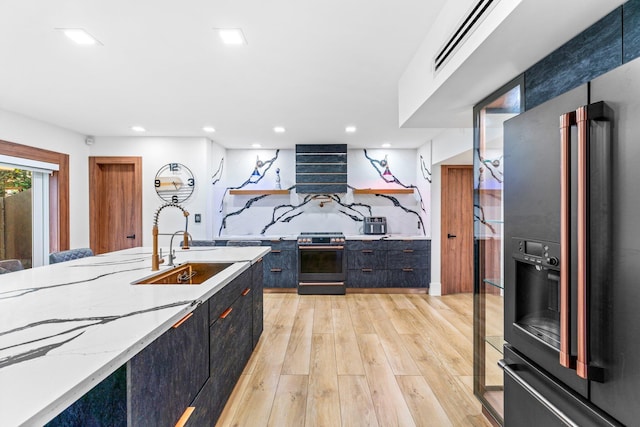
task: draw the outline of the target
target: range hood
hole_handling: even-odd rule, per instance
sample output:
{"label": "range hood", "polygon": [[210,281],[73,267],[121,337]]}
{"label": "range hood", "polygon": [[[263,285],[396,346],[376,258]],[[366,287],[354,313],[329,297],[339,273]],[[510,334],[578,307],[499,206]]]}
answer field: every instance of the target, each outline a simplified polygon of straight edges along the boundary
{"label": "range hood", "polygon": [[309,144],[305,145],[299,144],[296,147],[296,192],[300,194],[324,194],[347,193],[347,144]]}

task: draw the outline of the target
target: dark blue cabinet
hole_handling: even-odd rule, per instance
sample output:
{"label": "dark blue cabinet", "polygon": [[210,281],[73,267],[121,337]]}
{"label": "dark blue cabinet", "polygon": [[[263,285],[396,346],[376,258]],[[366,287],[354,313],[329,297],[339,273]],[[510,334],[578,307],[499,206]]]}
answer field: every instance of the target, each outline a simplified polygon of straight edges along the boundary
{"label": "dark blue cabinet", "polygon": [[263,262],[262,258],[251,267],[252,276],[252,287],[251,289],[253,310],[252,311],[253,316],[252,325],[252,347],[255,348],[263,331]]}
{"label": "dark blue cabinet", "polygon": [[430,279],[430,240],[348,240],[347,245],[347,288],[386,288],[399,287],[412,288],[417,287],[424,288],[428,287]]}
{"label": "dark blue cabinet", "polygon": [[237,292],[227,306],[217,299],[228,301],[228,297],[217,294],[210,299],[210,307],[217,307],[210,311],[209,345],[210,355],[210,377],[193,402],[191,406],[195,408],[187,422],[187,426],[212,426],[216,423],[260,336],[263,324],[262,287],[260,280],[262,273],[262,263],[258,262],[233,281],[239,283],[232,287]]}
{"label": "dark blue cabinet", "polygon": [[151,343],[124,365],[49,423],[50,427],[95,425],[100,426],[174,426],[188,407],[196,407],[186,423],[190,426],[214,426],[221,412],[263,331],[263,262],[256,262],[183,319]]}
{"label": "dark blue cabinet", "polygon": [[264,286],[268,288],[296,288],[297,284],[297,242],[292,240],[263,240],[262,245],[271,247],[271,252],[263,258],[263,264]]}
{"label": "dark blue cabinet", "polygon": [[430,280],[430,241],[426,240],[394,240],[388,242],[387,262],[388,274],[388,283],[389,287],[411,287],[428,288]]}
{"label": "dark blue cabinet", "polygon": [[205,303],[193,311],[191,316],[182,323],[171,328],[129,361],[127,365],[128,375],[128,424],[134,426],[173,426],[177,421],[209,377],[209,347],[206,338],[209,325],[208,305]]}

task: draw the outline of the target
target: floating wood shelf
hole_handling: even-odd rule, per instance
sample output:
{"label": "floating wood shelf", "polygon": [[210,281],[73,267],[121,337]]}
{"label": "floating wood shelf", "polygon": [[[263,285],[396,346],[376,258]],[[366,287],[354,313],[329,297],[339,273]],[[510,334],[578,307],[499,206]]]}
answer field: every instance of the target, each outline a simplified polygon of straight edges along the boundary
{"label": "floating wood shelf", "polygon": [[353,192],[355,194],[414,194],[414,189],[409,188],[391,189],[387,188],[383,189],[372,189],[354,189]]}
{"label": "floating wood shelf", "polygon": [[229,190],[229,194],[234,195],[280,195],[289,194],[291,190],[285,189],[263,190],[255,190],[257,189],[249,190],[237,189]]}

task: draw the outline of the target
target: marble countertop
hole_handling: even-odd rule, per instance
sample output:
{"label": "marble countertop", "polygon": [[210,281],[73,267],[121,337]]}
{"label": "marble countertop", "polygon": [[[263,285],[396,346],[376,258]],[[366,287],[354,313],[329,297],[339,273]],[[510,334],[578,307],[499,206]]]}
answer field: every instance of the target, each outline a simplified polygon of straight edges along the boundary
{"label": "marble countertop", "polygon": [[[213,295],[269,251],[268,247],[195,247],[188,250],[176,250],[176,265],[188,261],[230,262],[234,264],[200,285],[185,286],[165,285],[130,285],[134,281],[152,275],[150,248],[135,248],[77,260],[0,275],[0,411],[3,426],[41,425],[53,418],[135,355],[179,320]],[[171,267],[160,265],[161,271]]]}

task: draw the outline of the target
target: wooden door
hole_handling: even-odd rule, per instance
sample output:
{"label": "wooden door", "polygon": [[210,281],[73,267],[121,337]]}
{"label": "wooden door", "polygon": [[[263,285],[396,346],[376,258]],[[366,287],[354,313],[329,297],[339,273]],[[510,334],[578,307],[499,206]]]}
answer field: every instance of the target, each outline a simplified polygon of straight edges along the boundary
{"label": "wooden door", "polygon": [[139,246],[142,242],[142,157],[89,157],[90,192],[90,241],[91,247],[96,254],[104,253]]}
{"label": "wooden door", "polygon": [[442,294],[473,292],[473,173],[472,166],[458,166],[446,165],[441,168],[442,184],[441,211],[441,272]]}

